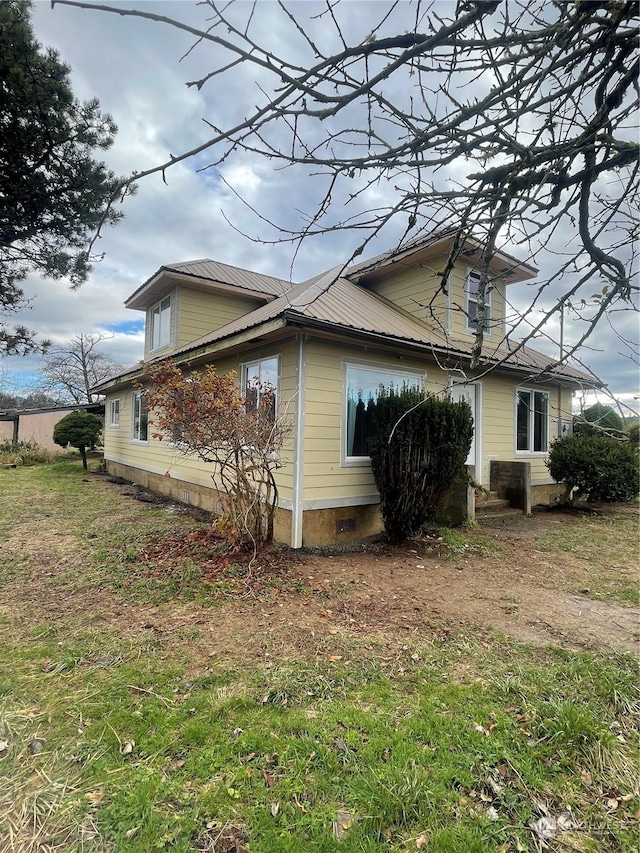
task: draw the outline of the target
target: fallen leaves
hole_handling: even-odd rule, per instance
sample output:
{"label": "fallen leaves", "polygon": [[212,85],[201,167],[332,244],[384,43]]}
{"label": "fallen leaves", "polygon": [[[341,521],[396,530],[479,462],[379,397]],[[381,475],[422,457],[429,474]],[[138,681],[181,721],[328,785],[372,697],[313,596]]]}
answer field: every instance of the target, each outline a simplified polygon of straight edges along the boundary
{"label": "fallen leaves", "polygon": [[277,548],[263,550],[259,556],[259,563],[253,562],[253,551],[244,551],[230,545],[213,527],[157,538],[146,543],[133,555],[128,548],[123,559],[130,579],[168,581],[192,591],[205,587],[210,595],[216,591],[211,588],[217,586],[225,598],[259,597],[276,588],[281,591],[290,585],[297,590],[299,584],[289,571],[291,562],[296,560],[294,556],[285,554]]}
{"label": "fallen leaves", "polygon": [[338,810],[335,819],[332,823],[332,832],[335,839],[339,841],[343,840],[348,831],[358,820],[358,816],[346,810]]}

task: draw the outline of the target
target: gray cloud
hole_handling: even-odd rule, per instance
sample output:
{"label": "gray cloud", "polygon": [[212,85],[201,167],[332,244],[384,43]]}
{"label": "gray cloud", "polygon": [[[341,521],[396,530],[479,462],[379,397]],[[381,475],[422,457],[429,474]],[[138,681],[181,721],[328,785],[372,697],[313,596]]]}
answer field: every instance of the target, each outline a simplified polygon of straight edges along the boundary
{"label": "gray cloud", "polygon": [[[241,154],[219,168],[196,172],[214,159],[207,152],[168,171],[166,186],[157,174],[142,182],[137,196],[126,201],[124,221],[104,233],[98,248],[106,253],[86,285],[74,293],[63,283],[29,277],[24,288],[33,299],[32,307],[18,319],[60,344],[81,331],[97,331],[143,317],[123,308],[125,298],[164,263],[207,257],[289,278],[294,249],[289,243],[268,247],[243,237],[238,231],[270,241],[280,236],[254,215],[221,181],[223,175],[263,215],[287,228],[298,228],[303,215],[311,213],[322,193],[320,180],[296,168],[275,169],[273,163]],[[164,25],[103,13],[38,3],[34,7],[33,19],[37,37],[45,45],[54,47],[72,68],[73,89],[79,98],[98,97],[104,110],[112,114],[119,127],[117,141],[104,158],[119,175],[143,170],[208,139],[212,132],[202,118],[222,124],[240,120],[262,97],[254,68],[239,66],[224,77],[224,87],[214,80],[199,90],[184,85],[211,70],[216,49],[201,43],[180,62],[193,45],[193,37]],[[616,314],[584,352],[584,361],[617,392],[637,393],[637,367],[622,352],[619,337],[637,339],[636,318]],[[344,231],[304,243],[296,259],[292,277],[299,281],[346,258],[358,244],[362,236]],[[290,59],[303,58],[305,44],[291,23],[278,14],[276,4],[260,3],[255,32],[270,41],[275,52],[286,50]],[[346,29],[362,41],[387,9],[386,4],[346,2],[339,7]],[[336,193],[333,217],[338,220],[366,208],[366,203],[390,204],[394,188],[385,179],[359,200],[348,203],[347,188]],[[171,1],[142,3],[140,7],[201,25],[205,11],[195,4]],[[143,355],[142,335],[117,335],[104,347],[118,362],[133,363]],[[308,20],[308,34],[330,49],[340,50],[340,41],[326,16]],[[21,372],[37,372],[41,361],[33,357],[26,359],[4,359],[0,368],[11,385]],[[390,29],[412,29],[416,6],[398,3]],[[404,223],[393,223],[366,254],[389,248],[401,233]],[[550,324],[546,331],[551,340],[542,339],[535,345],[552,355],[557,351],[558,325]],[[443,177],[462,179],[468,167],[457,163]],[[305,12],[321,13],[325,5],[304,2]],[[519,308],[525,308],[528,290],[512,297]],[[318,142],[327,129],[317,125],[311,131]],[[274,146],[280,145],[278,128],[269,131]],[[564,332],[569,343],[575,331],[569,323]],[[549,293],[549,304],[558,296],[556,290]],[[515,245],[511,251],[524,257]]]}

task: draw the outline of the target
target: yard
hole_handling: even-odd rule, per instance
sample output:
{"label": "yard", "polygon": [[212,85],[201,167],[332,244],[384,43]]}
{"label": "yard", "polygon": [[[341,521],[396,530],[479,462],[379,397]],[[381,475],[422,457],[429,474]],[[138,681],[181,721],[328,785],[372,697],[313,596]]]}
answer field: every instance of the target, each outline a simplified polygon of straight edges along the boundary
{"label": "yard", "polygon": [[637,851],[640,841],[638,774],[638,507],[547,512],[459,531],[435,529],[399,548],[378,544],[339,553],[294,553],[281,548],[249,565],[246,555],[225,553],[198,512],[163,501],[68,462],[0,471],[0,843],[1,851],[205,851],[231,853],[426,851],[444,853],[537,851]]}

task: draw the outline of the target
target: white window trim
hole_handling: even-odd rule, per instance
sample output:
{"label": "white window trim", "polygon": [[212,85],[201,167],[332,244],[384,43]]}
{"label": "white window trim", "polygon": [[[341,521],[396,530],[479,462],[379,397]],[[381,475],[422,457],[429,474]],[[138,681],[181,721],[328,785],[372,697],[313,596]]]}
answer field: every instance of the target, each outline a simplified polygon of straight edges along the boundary
{"label": "white window trim", "polygon": [[427,375],[426,371],[413,368],[401,368],[384,363],[376,362],[360,362],[342,359],[342,396],[340,430],[341,467],[370,467],[371,463],[370,456],[348,456],[346,452],[347,437],[348,385],[348,372],[349,368],[361,369],[374,371],[378,370],[387,373],[395,373],[402,377],[412,376],[418,378],[422,391],[426,386]]}
{"label": "white window trim", "polygon": [[[117,398],[110,400],[109,409],[109,418],[108,429],[119,429],[120,425],[122,410],[121,398]],[[117,402],[118,406],[118,417],[117,421],[114,420],[113,415],[114,407]]]}
{"label": "white window trim", "polygon": [[132,444],[141,445],[148,445],[149,443],[148,437],[149,433],[149,418],[147,412],[147,439],[136,438],[134,434],[136,407],[135,402],[137,398],[142,398],[143,395],[141,391],[133,391],[131,398],[131,433],[130,440]]}
{"label": "white window trim", "polygon": [[[148,315],[148,324],[149,328],[148,339],[148,352],[158,352],[162,350],[170,348],[172,344],[174,323],[173,319],[175,308],[175,300],[173,292],[169,292],[163,296],[149,308]],[[161,344],[157,347],[153,347],[153,313],[160,305],[168,299],[169,301],[169,338],[167,342]]]}
{"label": "white window trim", "polygon": [[[548,456],[551,439],[551,395],[549,391],[538,388],[534,388],[526,386],[518,386],[515,391],[514,412],[514,454],[516,457],[539,458],[544,458]],[[542,451],[526,450],[519,450],[517,446],[518,442],[518,437],[517,432],[518,426],[517,421],[519,394],[520,390],[531,394],[538,393],[546,395],[547,399],[546,449]],[[530,406],[529,415],[529,436],[530,444],[533,444],[534,432],[534,425],[533,423],[534,411]]]}
{"label": "white window trim", "polygon": [[240,363],[240,392],[243,399],[246,395],[247,390],[246,379],[246,369],[253,365],[258,365],[258,376],[259,374],[259,366],[261,362],[276,359],[277,363],[275,397],[276,413],[280,404],[281,390],[281,357],[280,353],[274,353],[269,355],[263,356],[245,361]]}
{"label": "white window trim", "polygon": [[[472,267],[468,267],[464,282],[464,307],[465,329],[468,334],[476,334],[476,327],[472,326],[469,321],[469,302],[470,298],[469,287],[469,281],[472,276],[480,280],[480,274]],[[485,292],[485,304],[489,311],[489,317],[488,322],[484,330],[484,337],[488,339],[492,338],[492,333],[495,321],[493,314],[493,303],[492,296],[493,284],[488,280]]]}

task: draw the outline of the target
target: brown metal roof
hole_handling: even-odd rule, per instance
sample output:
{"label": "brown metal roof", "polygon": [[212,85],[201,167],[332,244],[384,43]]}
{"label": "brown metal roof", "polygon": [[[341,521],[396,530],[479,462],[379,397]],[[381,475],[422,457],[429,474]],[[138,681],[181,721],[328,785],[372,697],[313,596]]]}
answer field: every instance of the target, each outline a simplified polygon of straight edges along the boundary
{"label": "brown metal roof", "polygon": [[[348,281],[340,276],[340,266],[295,287],[287,294],[194,341],[171,355],[175,358],[223,340],[277,318],[282,318],[287,323],[316,325],[321,324],[335,332],[370,334],[389,342],[413,344],[432,349],[445,357],[466,358],[470,356],[473,342],[452,338],[440,331],[423,323],[387,300]],[[593,384],[599,382],[587,373],[566,365],[556,365],[556,360],[528,347],[517,348],[517,343],[507,342],[496,347],[486,342],[483,360],[484,367],[503,361],[505,368],[537,373],[544,372],[550,377]]]}
{"label": "brown metal roof", "polygon": [[168,283],[165,276],[177,275],[183,277],[191,278],[195,287],[206,290],[209,286],[213,289],[220,286],[237,288],[239,292],[269,300],[281,295],[295,286],[292,282],[208,259],[197,260],[163,265],[124,301],[127,307],[139,309],[145,308],[154,298],[158,298],[166,291]]}
{"label": "brown metal roof", "polygon": [[295,285],[292,282],[275,277],[236,267],[208,259],[202,259],[193,261],[164,265],[161,269],[178,272],[187,275],[235,286],[260,293],[265,293],[275,296],[279,296],[291,289]]}
{"label": "brown metal roof", "polygon": [[[421,235],[410,241],[389,251],[377,255],[348,268],[344,273],[345,277],[355,282],[363,281],[384,271],[386,267],[394,265],[406,265],[411,262],[414,255],[425,252],[440,243],[451,242],[457,233],[457,229],[451,228],[444,228],[425,235]],[[538,271],[535,267],[516,258],[503,250],[498,250],[495,255],[494,265],[499,262],[507,265],[499,272],[507,274],[507,283],[523,280],[534,277]],[[481,247],[481,243],[472,237],[468,237],[464,240],[461,250],[461,258],[466,257],[470,249],[477,252]]]}

